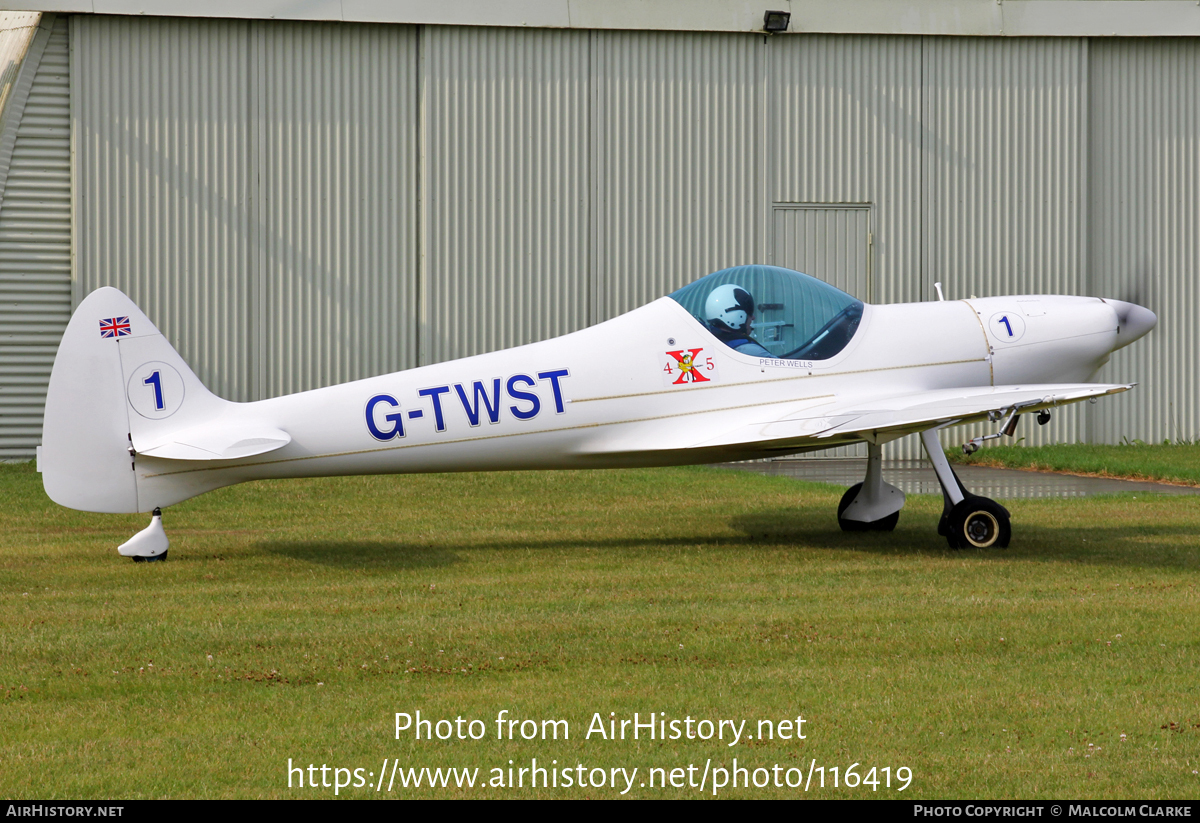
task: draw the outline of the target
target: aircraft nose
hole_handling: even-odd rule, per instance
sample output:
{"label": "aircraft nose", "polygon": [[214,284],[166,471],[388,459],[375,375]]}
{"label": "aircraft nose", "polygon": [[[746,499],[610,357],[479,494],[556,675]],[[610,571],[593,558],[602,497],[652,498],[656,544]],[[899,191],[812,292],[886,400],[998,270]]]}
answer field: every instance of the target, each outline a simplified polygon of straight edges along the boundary
{"label": "aircraft nose", "polygon": [[1114,350],[1127,346],[1152,330],[1157,325],[1157,317],[1154,312],[1142,306],[1129,302],[1106,298],[1105,302],[1113,308],[1117,316],[1118,322],[1118,332],[1117,345]]}

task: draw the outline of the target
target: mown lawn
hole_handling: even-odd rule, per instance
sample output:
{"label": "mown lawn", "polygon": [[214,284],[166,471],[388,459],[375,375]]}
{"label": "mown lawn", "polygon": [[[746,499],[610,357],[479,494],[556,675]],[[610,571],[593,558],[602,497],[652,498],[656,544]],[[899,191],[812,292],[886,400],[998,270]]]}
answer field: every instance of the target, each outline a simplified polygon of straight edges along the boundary
{"label": "mown lawn", "polygon": [[1140,442],[1127,445],[1063,444],[1043,446],[996,446],[983,449],[968,457],[958,449],[947,452],[953,462],[986,466],[1059,472],[1168,482],[1189,485],[1200,485],[1200,443],[1146,444]]}
{"label": "mown lawn", "polygon": [[[527,764],[639,769],[628,797],[694,797],[698,788],[642,788],[648,768],[731,767],[827,768],[826,788],[726,788],[719,797],[1191,798],[1200,793],[1200,705],[1197,701],[1200,499],[1134,496],[1055,501],[1010,501],[1015,539],[1007,551],[951,552],[934,532],[941,499],[912,496],[894,534],[842,534],[833,513],[842,489],[716,469],[441,475],[270,482],[222,490],[172,508],[164,516],[172,544],[168,562],[134,565],[115,550],[147,517],[73,513],[47,501],[31,466],[0,466],[0,793],[11,798],[332,797],[333,788],[288,788],[287,764],[361,768],[376,775],[398,757],[402,767],[479,767],[481,783]],[[804,717],[805,740],[608,740],[584,737],[594,714],[628,720],[634,712],[675,718],[748,720],[744,733],[755,734],[757,721]],[[386,788],[342,788],[340,797],[614,797],[619,788]],[[395,740],[394,713],[420,711],[423,718],[482,719],[488,732],[483,740]],[[570,740],[497,741],[494,720],[503,709],[514,719],[567,719]],[[857,763],[856,775],[889,767],[894,788],[833,788],[831,770]],[[896,795],[896,769],[911,768],[910,788]]]}

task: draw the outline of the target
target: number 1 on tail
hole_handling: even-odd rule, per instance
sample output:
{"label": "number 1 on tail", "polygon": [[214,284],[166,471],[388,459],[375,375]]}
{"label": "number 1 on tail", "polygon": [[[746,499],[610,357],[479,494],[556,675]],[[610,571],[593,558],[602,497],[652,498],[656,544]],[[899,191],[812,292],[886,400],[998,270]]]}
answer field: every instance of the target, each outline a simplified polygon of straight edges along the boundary
{"label": "number 1 on tail", "polygon": [[161,411],[165,408],[161,383],[160,371],[154,371],[150,376],[142,381],[144,385],[153,386],[155,399],[155,406],[156,410]]}

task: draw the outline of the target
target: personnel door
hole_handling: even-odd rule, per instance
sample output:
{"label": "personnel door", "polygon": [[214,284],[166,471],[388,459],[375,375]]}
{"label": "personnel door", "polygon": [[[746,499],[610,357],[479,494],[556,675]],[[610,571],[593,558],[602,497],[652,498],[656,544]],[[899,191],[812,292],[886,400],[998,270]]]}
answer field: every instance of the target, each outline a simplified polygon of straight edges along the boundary
{"label": "personnel door", "polygon": [[870,206],[863,204],[845,205],[790,203],[776,203],[773,207],[773,264],[805,273],[822,280],[866,302],[870,302],[872,297]]}

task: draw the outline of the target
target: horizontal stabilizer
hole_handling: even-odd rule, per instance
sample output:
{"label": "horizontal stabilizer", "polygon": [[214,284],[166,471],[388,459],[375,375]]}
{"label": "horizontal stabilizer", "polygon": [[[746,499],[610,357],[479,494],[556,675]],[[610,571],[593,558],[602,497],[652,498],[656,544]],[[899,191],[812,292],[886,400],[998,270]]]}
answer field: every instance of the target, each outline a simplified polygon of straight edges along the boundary
{"label": "horizontal stabilizer", "polygon": [[153,441],[142,445],[134,438],[134,447],[138,454],[158,458],[181,460],[216,460],[241,458],[265,453],[279,449],[291,442],[291,436],[280,429],[263,425],[259,426],[231,425],[221,419],[158,437]]}

